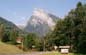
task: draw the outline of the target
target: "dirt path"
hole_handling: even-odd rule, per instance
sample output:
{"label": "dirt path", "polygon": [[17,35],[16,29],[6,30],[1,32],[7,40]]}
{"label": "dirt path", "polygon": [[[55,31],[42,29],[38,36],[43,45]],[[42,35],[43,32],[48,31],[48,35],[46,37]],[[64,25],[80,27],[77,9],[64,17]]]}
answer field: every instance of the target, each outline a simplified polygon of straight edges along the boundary
{"label": "dirt path", "polygon": [[30,53],[26,53],[18,54],[0,54],[1,55],[42,55],[46,53],[51,53],[49,52],[28,52]]}

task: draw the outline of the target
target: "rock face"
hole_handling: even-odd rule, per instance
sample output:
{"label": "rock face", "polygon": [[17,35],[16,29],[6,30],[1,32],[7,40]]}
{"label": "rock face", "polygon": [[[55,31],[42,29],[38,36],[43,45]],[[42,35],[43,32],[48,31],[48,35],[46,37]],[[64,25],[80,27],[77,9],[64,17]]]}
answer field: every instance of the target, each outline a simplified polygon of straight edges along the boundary
{"label": "rock face", "polygon": [[44,36],[45,34],[51,30],[53,30],[56,22],[55,21],[59,18],[54,15],[49,13],[48,13],[41,9],[35,9],[33,12],[33,13],[28,22],[25,28],[23,29],[27,32],[35,33],[40,36]]}

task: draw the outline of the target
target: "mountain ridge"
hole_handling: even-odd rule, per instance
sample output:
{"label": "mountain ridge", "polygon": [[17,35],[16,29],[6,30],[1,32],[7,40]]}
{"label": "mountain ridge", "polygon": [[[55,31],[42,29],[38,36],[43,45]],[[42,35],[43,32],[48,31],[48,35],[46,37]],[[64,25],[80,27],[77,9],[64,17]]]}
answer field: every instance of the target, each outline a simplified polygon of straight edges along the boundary
{"label": "mountain ridge", "polygon": [[9,21],[2,17],[0,17],[0,26],[3,25],[5,29],[6,32],[7,30],[7,32],[15,29],[15,31],[22,33],[21,31],[23,31],[17,27],[19,26],[17,26],[13,23],[10,21]]}

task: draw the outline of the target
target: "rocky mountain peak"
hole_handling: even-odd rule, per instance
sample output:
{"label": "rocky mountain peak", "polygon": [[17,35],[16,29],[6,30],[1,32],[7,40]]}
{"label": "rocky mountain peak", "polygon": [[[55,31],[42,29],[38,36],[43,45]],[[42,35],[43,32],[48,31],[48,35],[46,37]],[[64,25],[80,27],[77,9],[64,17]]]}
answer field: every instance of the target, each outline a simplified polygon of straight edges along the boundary
{"label": "rocky mountain peak", "polygon": [[31,20],[35,22],[36,25],[38,21],[38,23],[39,23],[43,23],[41,24],[45,23],[50,27],[52,28],[55,24],[55,23],[51,17],[49,16],[47,12],[46,12],[42,9],[37,9],[37,8],[33,11],[33,15],[31,15],[38,18],[34,19]]}
{"label": "rocky mountain peak", "polygon": [[38,34],[39,35],[44,36],[49,30],[53,30],[55,25],[56,24],[54,20],[59,18],[54,15],[47,12],[42,9],[40,9],[36,8],[33,12],[33,13],[28,22],[26,27],[25,28],[26,31],[29,32],[33,32]]}

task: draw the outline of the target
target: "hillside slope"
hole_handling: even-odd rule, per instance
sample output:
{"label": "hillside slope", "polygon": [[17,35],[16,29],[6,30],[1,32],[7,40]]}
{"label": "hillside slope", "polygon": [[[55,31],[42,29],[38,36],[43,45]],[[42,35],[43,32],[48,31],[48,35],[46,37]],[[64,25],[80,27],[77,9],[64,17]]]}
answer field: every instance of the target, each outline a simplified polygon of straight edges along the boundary
{"label": "hillside slope", "polygon": [[10,31],[15,29],[16,31],[22,33],[22,30],[18,28],[15,24],[10,21],[9,21],[2,17],[0,17],[0,26],[3,25],[5,29],[5,31]]}
{"label": "hillside slope", "polygon": [[23,53],[23,51],[19,49],[15,46],[13,45],[7,44],[0,42],[0,53]]}

